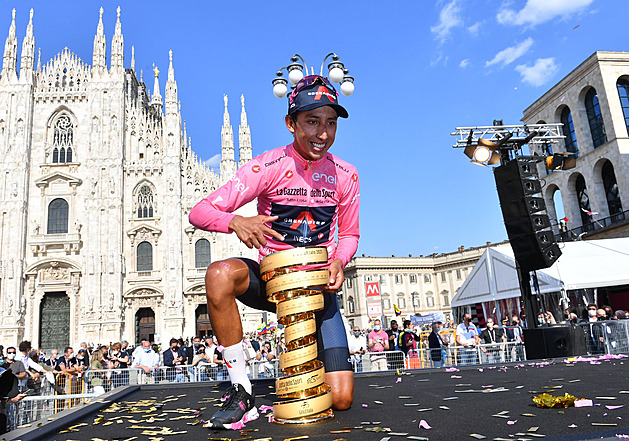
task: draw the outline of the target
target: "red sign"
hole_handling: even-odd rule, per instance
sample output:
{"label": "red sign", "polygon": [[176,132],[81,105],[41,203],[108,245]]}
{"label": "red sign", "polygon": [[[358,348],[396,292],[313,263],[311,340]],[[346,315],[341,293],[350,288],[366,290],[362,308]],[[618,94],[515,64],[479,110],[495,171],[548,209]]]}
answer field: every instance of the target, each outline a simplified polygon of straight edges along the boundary
{"label": "red sign", "polygon": [[369,297],[376,296],[380,296],[380,289],[379,282],[366,282],[365,284],[366,292],[366,296]]}

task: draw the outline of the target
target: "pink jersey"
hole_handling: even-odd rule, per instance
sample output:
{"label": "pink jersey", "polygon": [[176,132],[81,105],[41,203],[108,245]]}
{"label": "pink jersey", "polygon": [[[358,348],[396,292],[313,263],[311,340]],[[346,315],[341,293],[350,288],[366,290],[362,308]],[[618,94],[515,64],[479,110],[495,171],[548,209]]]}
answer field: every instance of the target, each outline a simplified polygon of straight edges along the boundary
{"label": "pink jersey", "polygon": [[[341,259],[345,267],[356,251],[359,237],[359,179],[355,167],[329,153],[323,158],[314,162],[304,159],[290,144],[270,151],[253,159],[239,169],[231,180],[201,201],[190,211],[189,218],[191,224],[203,230],[230,233],[229,224],[235,215],[233,211],[258,197],[258,214],[280,217],[268,226],[285,237],[281,242],[272,236],[265,236],[268,244],[260,249],[260,259],[271,253],[301,246],[326,246],[330,262],[335,259]],[[336,235],[338,239],[338,246],[335,242]]]}

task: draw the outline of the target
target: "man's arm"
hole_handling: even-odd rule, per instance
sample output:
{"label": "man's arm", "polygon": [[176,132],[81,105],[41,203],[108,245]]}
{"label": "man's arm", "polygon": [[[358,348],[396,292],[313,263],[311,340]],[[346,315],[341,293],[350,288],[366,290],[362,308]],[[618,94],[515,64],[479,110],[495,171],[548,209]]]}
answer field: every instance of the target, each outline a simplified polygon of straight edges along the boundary
{"label": "man's arm", "polygon": [[347,182],[348,187],[339,203],[338,214],[338,242],[334,258],[341,260],[342,268],[347,265],[357,250],[359,237],[359,216],[360,190],[358,174],[354,168],[354,172]]}
{"label": "man's arm", "polygon": [[388,351],[389,349],[389,343],[388,339],[383,339],[383,342],[382,343],[385,351]]}
{"label": "man's arm", "polygon": [[[189,220],[192,225],[203,230],[227,233],[231,233],[230,224],[235,216],[234,211],[257,197],[262,187],[265,168],[262,168],[257,159],[253,159],[238,170],[234,176],[228,182],[199,202],[190,210]],[[257,167],[257,173],[252,170]]]}

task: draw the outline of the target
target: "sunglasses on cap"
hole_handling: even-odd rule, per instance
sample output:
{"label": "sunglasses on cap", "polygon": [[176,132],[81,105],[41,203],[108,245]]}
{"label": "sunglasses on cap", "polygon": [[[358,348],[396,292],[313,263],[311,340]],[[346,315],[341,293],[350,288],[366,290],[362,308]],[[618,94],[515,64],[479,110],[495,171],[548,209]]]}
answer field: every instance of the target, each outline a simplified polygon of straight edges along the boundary
{"label": "sunglasses on cap", "polygon": [[337,97],[339,96],[334,87],[329,80],[324,77],[317,75],[311,75],[305,77],[301,79],[295,88],[292,92],[289,98],[289,104],[292,104],[294,98],[298,95],[301,90],[314,84],[319,83],[325,86],[335,93]]}

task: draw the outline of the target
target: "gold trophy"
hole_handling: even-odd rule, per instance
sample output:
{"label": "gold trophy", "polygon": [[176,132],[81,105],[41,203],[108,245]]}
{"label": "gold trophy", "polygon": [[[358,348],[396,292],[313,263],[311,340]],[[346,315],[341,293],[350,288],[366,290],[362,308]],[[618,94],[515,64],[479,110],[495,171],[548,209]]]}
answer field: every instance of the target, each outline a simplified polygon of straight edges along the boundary
{"label": "gold trophy", "polygon": [[315,311],[321,310],[324,305],[324,295],[320,288],[328,284],[329,274],[327,269],[307,270],[307,266],[317,264],[326,264],[328,260],[326,247],[296,248],[271,254],[261,261],[260,270],[262,279],[267,282],[266,291],[268,300],[277,304],[278,322],[285,326],[285,341],[287,350],[280,354],[280,369],[286,376],[276,379],[276,396],[284,401],[273,402],[274,421],[283,424],[301,424],[321,421],[333,417],[331,387],[324,382],[325,369],[322,362],[316,359],[318,353],[316,337]]}

